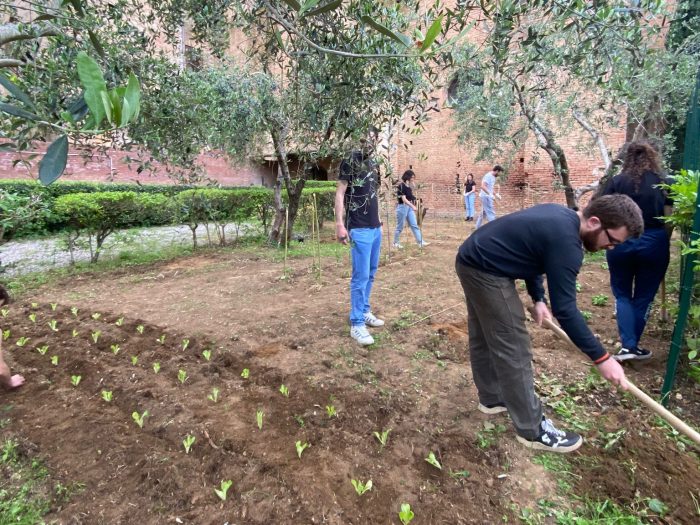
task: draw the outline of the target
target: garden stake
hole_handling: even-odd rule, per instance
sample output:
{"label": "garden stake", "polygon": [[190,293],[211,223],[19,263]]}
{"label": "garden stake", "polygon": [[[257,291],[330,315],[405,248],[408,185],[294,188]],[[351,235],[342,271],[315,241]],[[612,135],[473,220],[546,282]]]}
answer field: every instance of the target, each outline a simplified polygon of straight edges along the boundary
{"label": "garden stake", "polygon": [[407,328],[415,325],[434,316],[445,312],[453,309],[461,305],[464,305],[464,301],[454,305],[440,311],[433,313],[418,320],[412,323],[407,325]]}
{"label": "garden stake", "polygon": [[670,322],[670,316],[666,307],[666,290],[665,277],[661,282],[661,306],[660,317],[663,322]]}
{"label": "garden stake", "polygon": [[286,279],[287,273],[287,266],[288,244],[288,207],[285,210],[285,219],[284,236],[285,242],[284,265],[284,275]]}
{"label": "garden stake", "polygon": [[[628,379],[627,381],[630,393],[635,397],[643,404],[663,419],[675,429],[692,440],[698,445],[700,445],[700,434],[695,430],[669,411],[663,406],[641,390]],[[549,319],[543,319],[543,325],[552,331],[571,348],[580,351],[563,330]],[[529,309],[534,319],[534,309],[530,307]]]}

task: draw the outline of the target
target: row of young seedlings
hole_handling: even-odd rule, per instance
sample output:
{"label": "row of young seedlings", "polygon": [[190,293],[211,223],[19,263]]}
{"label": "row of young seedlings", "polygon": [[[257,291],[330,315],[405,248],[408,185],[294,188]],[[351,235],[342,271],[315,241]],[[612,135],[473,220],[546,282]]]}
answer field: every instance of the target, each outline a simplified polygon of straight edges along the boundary
{"label": "row of young seedlings", "polygon": [[[372,489],[373,483],[371,479],[365,482],[351,478],[351,484],[360,497]],[[413,520],[414,516],[409,503],[401,503],[401,510],[398,514],[402,524],[406,525]],[[222,480],[219,488],[214,489],[216,496],[225,501],[233,482],[229,480]],[[132,420],[142,429],[146,419],[150,414],[146,409],[142,414],[135,410],[132,414]],[[375,431],[374,435],[382,447],[386,446],[391,429],[380,431]],[[188,434],[182,441],[186,454],[189,454],[196,440],[195,436]],[[295,446],[298,459],[311,444],[301,441],[296,441]],[[432,450],[425,459],[429,463],[442,471],[442,467]],[[259,431],[263,428],[264,412],[261,408],[256,413],[256,420]],[[220,390],[216,387],[206,397],[214,403],[218,402]],[[113,398],[113,391],[101,390],[101,398],[106,402],[111,402]],[[325,406],[328,417],[337,417],[337,412],[333,404]],[[77,388],[82,379],[82,375],[71,375],[71,384]],[[101,334],[101,330],[91,331],[91,338],[94,344],[98,343]],[[185,383],[188,377],[186,371],[179,369],[178,378],[181,384]],[[24,347],[30,338],[21,336],[15,344],[19,347]],[[47,324],[52,331],[58,332],[58,324],[56,320],[49,320]],[[35,348],[41,355],[45,355],[49,348],[48,344]],[[289,398],[289,388],[283,384],[279,388],[280,393]],[[121,349],[119,344],[112,344],[110,348],[113,354],[117,355]],[[211,358],[211,350],[206,349],[201,353],[208,362]],[[249,369],[245,368],[241,373],[241,377],[248,380],[250,373]],[[182,351],[186,350],[190,343],[189,339],[182,339]],[[159,362],[153,362],[153,369],[155,373],[159,373],[161,367]],[[10,330],[4,330],[2,335],[4,340],[10,339]],[[54,355],[50,359],[54,366],[58,366],[58,356]],[[96,312],[90,315],[92,319],[97,320],[101,319],[101,314]],[[165,344],[165,333],[155,340],[161,344]],[[9,313],[8,308],[1,308],[0,313],[5,318]],[[32,312],[28,316],[31,322],[36,323],[36,314]],[[125,318],[121,317],[115,321],[115,325],[122,326]],[[139,334],[143,334],[145,329],[143,325],[138,325],[136,329]],[[71,312],[76,318],[79,311],[77,307],[72,307]],[[132,356],[131,361],[134,366],[138,363],[138,356]],[[76,338],[80,333],[74,328],[71,335]],[[52,311],[56,310],[58,303],[50,303]],[[37,307],[38,303],[32,303],[33,308]]]}

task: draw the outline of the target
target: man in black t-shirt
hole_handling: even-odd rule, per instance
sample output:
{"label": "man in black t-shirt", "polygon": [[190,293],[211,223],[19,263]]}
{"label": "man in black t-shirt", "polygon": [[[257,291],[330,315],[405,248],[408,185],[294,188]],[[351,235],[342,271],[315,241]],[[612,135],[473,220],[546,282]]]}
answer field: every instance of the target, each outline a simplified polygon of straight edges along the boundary
{"label": "man in black t-shirt", "polygon": [[535,393],[529,335],[525,326],[525,313],[514,283],[514,279],[523,279],[534,304],[534,319],[537,324],[551,317],[545,298],[542,275],[546,275],[552,311],[562,328],[576,345],[589,357],[606,380],[624,389],[628,386],[622,368],[604,349],[591,332],[576,305],[576,280],[583,261],[583,248],[592,252],[613,247],[624,242],[628,237],[638,237],[643,230],[643,218],[638,206],[626,195],[611,195],[596,199],[582,211],[577,212],[556,204],[543,204],[504,216],[478,229],[462,244],[457,254],[456,269],[467,301],[470,363],[479,398],[478,410],[490,414],[508,411],[520,442],[531,448],[559,452],[570,452],[582,445],[582,437],[575,433],[559,430],[543,414],[541,402]]}
{"label": "man in black t-shirt", "polygon": [[350,287],[351,308],[350,313],[351,337],[363,346],[374,344],[374,339],[366,328],[384,326],[384,321],[375,317],[371,312],[370,303],[371,291],[379,261],[381,242],[381,226],[378,201],[379,175],[378,165],[372,156],[378,136],[376,131],[371,131],[361,143],[361,149],[354,152],[341,163],[335,199],[336,231],[338,241],[344,244],[351,242],[352,272]]}

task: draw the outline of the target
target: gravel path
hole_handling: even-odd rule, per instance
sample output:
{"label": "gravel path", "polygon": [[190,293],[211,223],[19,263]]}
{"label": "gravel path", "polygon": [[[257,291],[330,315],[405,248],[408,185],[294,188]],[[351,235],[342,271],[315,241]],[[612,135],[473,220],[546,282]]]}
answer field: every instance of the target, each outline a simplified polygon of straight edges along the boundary
{"label": "gravel path", "polygon": [[[71,260],[64,237],[59,236],[44,239],[15,241],[5,244],[0,251],[0,260],[6,276],[13,277],[29,273],[48,270],[69,265]],[[111,235],[105,242],[100,260],[114,258],[124,251],[135,251],[156,250],[174,246],[189,246],[192,242],[190,227],[182,226],[167,226],[120,231]],[[74,251],[74,261],[79,262],[87,262],[91,259],[89,249],[85,246]],[[205,227],[201,226],[197,228],[198,244],[206,245],[207,240]],[[236,238],[235,225],[229,225],[226,229],[227,240]],[[210,227],[212,243],[218,242],[214,229]],[[245,231],[250,231],[251,227],[243,225],[238,234],[243,235]]]}

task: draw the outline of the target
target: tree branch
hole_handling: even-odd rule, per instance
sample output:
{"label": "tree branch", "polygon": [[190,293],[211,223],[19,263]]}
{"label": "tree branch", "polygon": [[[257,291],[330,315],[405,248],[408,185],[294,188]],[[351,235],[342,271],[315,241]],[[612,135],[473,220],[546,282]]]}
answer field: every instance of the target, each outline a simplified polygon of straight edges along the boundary
{"label": "tree branch", "polygon": [[9,23],[0,25],[0,46],[16,41],[36,39],[49,36],[58,36],[62,34],[54,25],[38,22],[40,23],[21,24]]}

